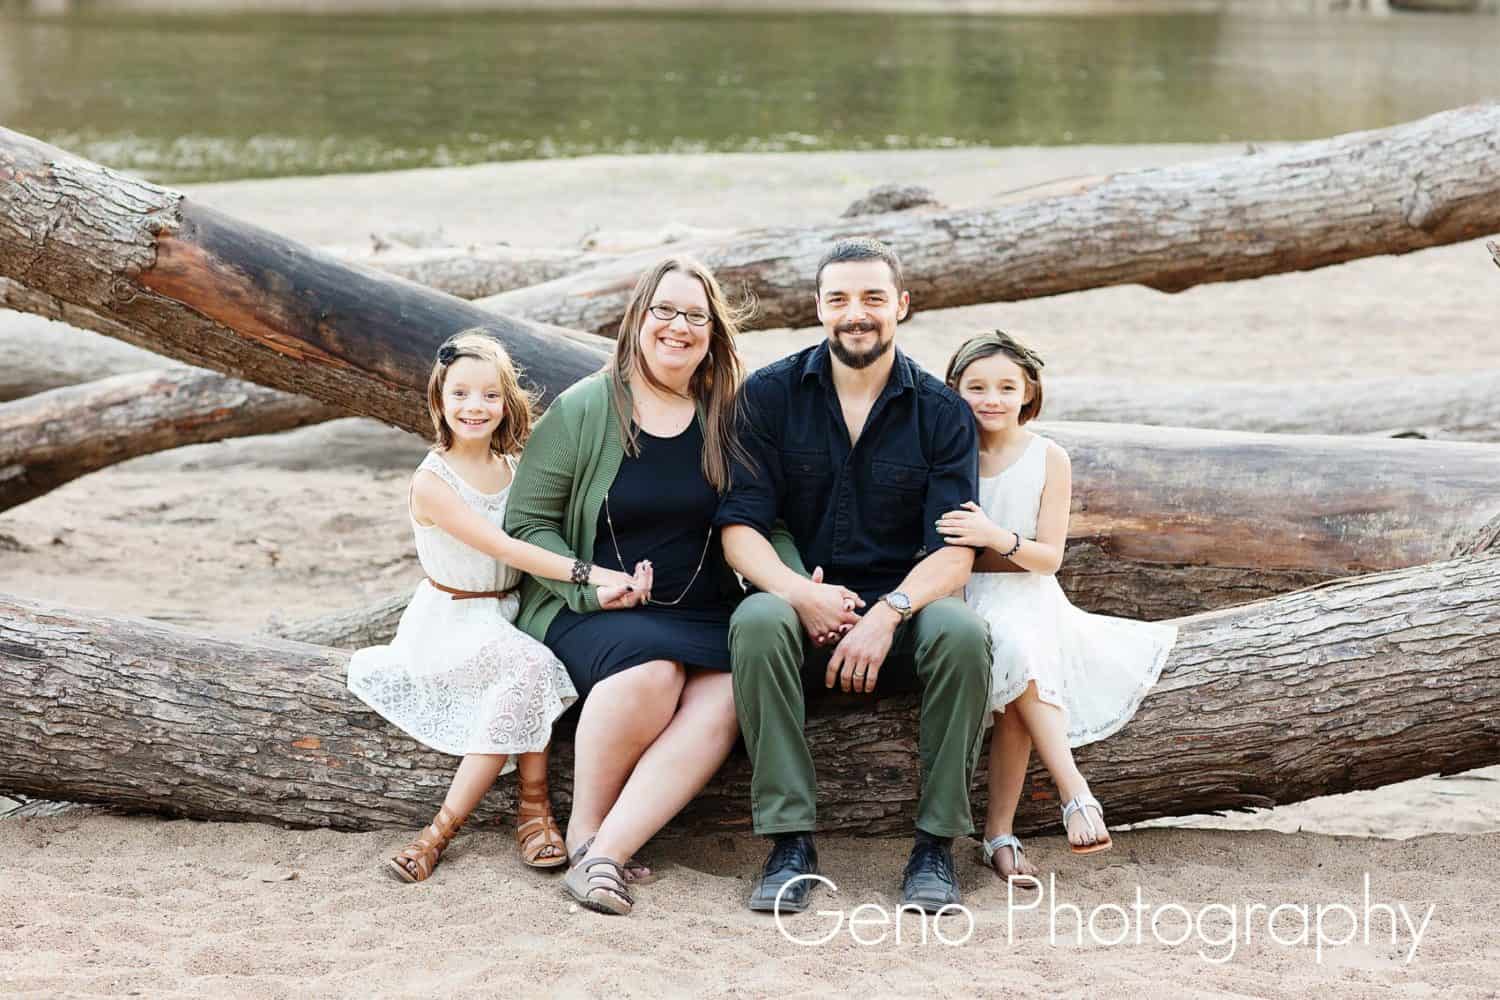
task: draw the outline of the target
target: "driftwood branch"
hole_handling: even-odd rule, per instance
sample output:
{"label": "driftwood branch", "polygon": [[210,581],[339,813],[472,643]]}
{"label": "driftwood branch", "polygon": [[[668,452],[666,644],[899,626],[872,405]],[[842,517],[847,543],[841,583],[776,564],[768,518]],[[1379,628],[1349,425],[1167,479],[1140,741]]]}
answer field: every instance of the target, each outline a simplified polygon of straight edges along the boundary
{"label": "driftwood branch", "polygon": [[186,445],[284,430],[339,417],[337,409],[311,399],[225,378],[218,374],[188,367],[159,371],[127,374],[43,393],[0,405],[0,511],[22,504],[82,475],[126,459]]}
{"label": "driftwood branch", "polygon": [[549,281],[590,268],[608,260],[610,255],[577,250],[522,249],[505,246],[483,246],[464,248],[426,248],[391,250],[369,255],[343,257],[350,263],[367,266],[467,300],[480,298]]}
{"label": "driftwood branch", "polygon": [[[1048,414],[1067,420],[1117,421],[1288,433],[1359,434],[1481,441],[1500,441],[1500,371],[1470,375],[1432,376],[1322,384],[1276,384],[1156,385],[1144,393],[1141,386],[1107,379],[1061,378],[1048,383]],[[93,420],[94,390],[81,385],[67,395],[0,406],[0,480],[11,479],[13,490],[0,483],[0,511],[113,462],[186,444],[271,432],[339,416],[333,408],[199,370],[189,391],[175,391],[158,402],[141,395],[125,408],[132,384],[144,395],[156,385],[160,372],[141,373],[135,382],[115,382],[97,387],[121,418],[110,422]],[[275,401],[259,418],[250,408],[254,400]],[[303,640],[338,646],[336,641],[308,636]],[[53,428],[68,442],[61,452]],[[16,491],[17,476],[23,476],[29,485]],[[1174,606],[1174,614],[1194,610]]]}
{"label": "driftwood branch", "polygon": [[30,313],[45,319],[63,319],[58,313],[67,311],[53,298],[40,296],[8,279],[0,278],[0,403],[41,392],[121,374],[164,367],[162,358],[123,343],[99,338],[67,326],[39,322],[18,313]]}
{"label": "driftwood branch", "polygon": [[265,628],[266,634],[299,642],[343,649],[353,649],[388,643],[394,637],[402,614],[410,601],[410,588],[359,608],[342,611],[312,619],[284,622],[278,616]]}
{"label": "driftwood branch", "polygon": [[[808,226],[767,229],[681,247],[703,259],[731,292],[742,288],[756,295],[761,308],[755,327],[795,327],[813,324],[813,280],[819,258],[836,239],[872,235],[892,245],[901,254],[915,309],[931,309],[1047,296],[1108,285],[1139,284],[1171,293],[1201,284],[1318,268],[1372,255],[1395,254],[1482,237],[1500,230],[1500,103],[1456,109],[1392,128],[1344,135],[1252,155],[1088,179],[1069,191],[998,206],[874,216]],[[486,308],[613,336],[635,277],[650,261],[639,253],[567,278],[481,300]]]}
{"label": "driftwood branch", "polygon": [[483,324],[497,333],[527,372],[530,384],[548,397],[600,366],[604,352],[558,335],[556,330],[479,309],[463,301],[366,268],[354,266],[198,204],[171,190],[118,174],[12,131],[0,129],[0,275],[62,305],[104,320],[103,331],[166,356],[349,409],[419,433],[427,429],[421,388],[437,345],[455,330]]}
{"label": "driftwood branch", "polygon": [[1040,429],[1069,450],[1074,466],[1075,493],[1068,549],[1060,581],[1081,608],[1154,620],[1236,605],[1330,579],[1413,566],[1493,550],[1500,538],[1500,447],[1481,444],[1294,435],[1273,435],[1100,424],[1045,424]]}
{"label": "driftwood branch", "polygon": [[[1500,557],[1490,555],[1356,579],[1185,621],[1160,683],[1120,735],[1080,750],[1078,759],[1117,822],[1268,805],[1500,763]],[[208,819],[243,819],[354,829],[424,823],[441,798],[455,761],[419,747],[354,700],[344,689],[345,653],[279,640],[224,640],[140,620],[104,617],[0,597],[0,719],[9,735],[0,754],[0,785],[25,794]],[[917,796],[916,704],[909,696],[872,701],[815,702],[807,728],[820,773],[820,816],[825,829],[871,835],[907,832]],[[678,832],[748,827],[749,768],[737,755],[673,827]],[[1050,783],[1034,772],[1018,818],[1020,832],[1056,828],[1056,805]],[[554,756],[553,785],[559,804],[567,803],[572,749],[562,742]],[[514,807],[509,783],[491,797],[483,816]]]}
{"label": "driftwood branch", "polygon": [[1147,383],[1095,377],[1060,377],[1047,380],[1045,416],[1048,420],[1087,421],[1286,434],[1364,435],[1486,442],[1500,441],[1500,370],[1471,373],[1300,383],[1229,382],[1217,383]]}

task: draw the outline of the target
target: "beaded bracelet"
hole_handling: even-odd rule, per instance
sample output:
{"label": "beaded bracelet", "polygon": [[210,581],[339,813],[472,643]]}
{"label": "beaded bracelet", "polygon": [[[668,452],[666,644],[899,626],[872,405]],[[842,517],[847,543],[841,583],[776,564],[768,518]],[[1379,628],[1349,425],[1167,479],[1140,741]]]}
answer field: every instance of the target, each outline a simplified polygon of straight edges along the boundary
{"label": "beaded bracelet", "polygon": [[1022,543],[1021,537],[1018,532],[1013,531],[1016,540],[1014,545],[1007,551],[999,554],[1004,558],[1009,558],[1018,552]]}
{"label": "beaded bracelet", "polygon": [[570,578],[572,583],[582,585],[588,583],[593,569],[592,564],[580,559],[575,559],[571,568],[571,573]]}

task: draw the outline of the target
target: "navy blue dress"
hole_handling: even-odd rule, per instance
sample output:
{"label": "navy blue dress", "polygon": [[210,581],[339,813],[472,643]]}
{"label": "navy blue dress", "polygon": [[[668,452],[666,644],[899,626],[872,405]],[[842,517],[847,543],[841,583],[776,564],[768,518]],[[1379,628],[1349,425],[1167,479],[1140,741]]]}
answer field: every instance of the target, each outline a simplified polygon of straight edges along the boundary
{"label": "navy blue dress", "polygon": [[[544,641],[564,663],[583,703],[592,686],[625,669],[654,660],[673,660],[690,667],[729,671],[728,623],[738,596],[725,564],[717,531],[712,528],[720,497],[700,470],[704,438],[697,419],[684,431],[669,439],[639,431],[640,454],[625,457],[600,512],[591,561],[599,566],[631,573],[637,561],[650,559],[654,572],[652,604],[629,609],[580,614],[564,608],[549,626]],[[704,564],[694,579],[701,558]]]}

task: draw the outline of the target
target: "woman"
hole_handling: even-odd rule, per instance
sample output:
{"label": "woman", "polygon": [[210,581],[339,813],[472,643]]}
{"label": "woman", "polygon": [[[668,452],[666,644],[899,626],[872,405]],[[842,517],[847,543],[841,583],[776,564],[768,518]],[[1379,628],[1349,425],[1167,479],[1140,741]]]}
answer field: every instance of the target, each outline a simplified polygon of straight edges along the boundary
{"label": "woman", "polygon": [[583,703],[575,738],[575,779],[566,846],[574,863],[565,883],[582,906],[623,915],[633,907],[624,863],[698,792],[723,762],[738,735],[729,671],[728,626],[741,589],[724,562],[712,521],[738,451],[733,408],[742,368],[733,342],[739,320],[707,268],[690,259],[668,258],[640,279],[627,306],[611,365],[562,393],[536,425],[517,472],[504,525],[516,538],[610,569],[650,559],[646,585],[601,608],[594,588],[533,577],[525,580],[518,626],[551,647],[565,665]]}

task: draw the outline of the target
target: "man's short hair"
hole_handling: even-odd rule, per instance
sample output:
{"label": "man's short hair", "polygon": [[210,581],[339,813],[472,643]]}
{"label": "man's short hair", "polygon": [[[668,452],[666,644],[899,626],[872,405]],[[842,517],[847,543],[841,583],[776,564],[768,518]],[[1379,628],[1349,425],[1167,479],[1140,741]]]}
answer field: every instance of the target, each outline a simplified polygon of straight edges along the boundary
{"label": "man's short hair", "polygon": [[875,260],[885,261],[892,275],[898,296],[904,291],[904,280],[900,261],[895,251],[881,241],[871,238],[860,237],[840,240],[824,255],[817,268],[816,290],[821,293],[821,275],[829,264]]}

